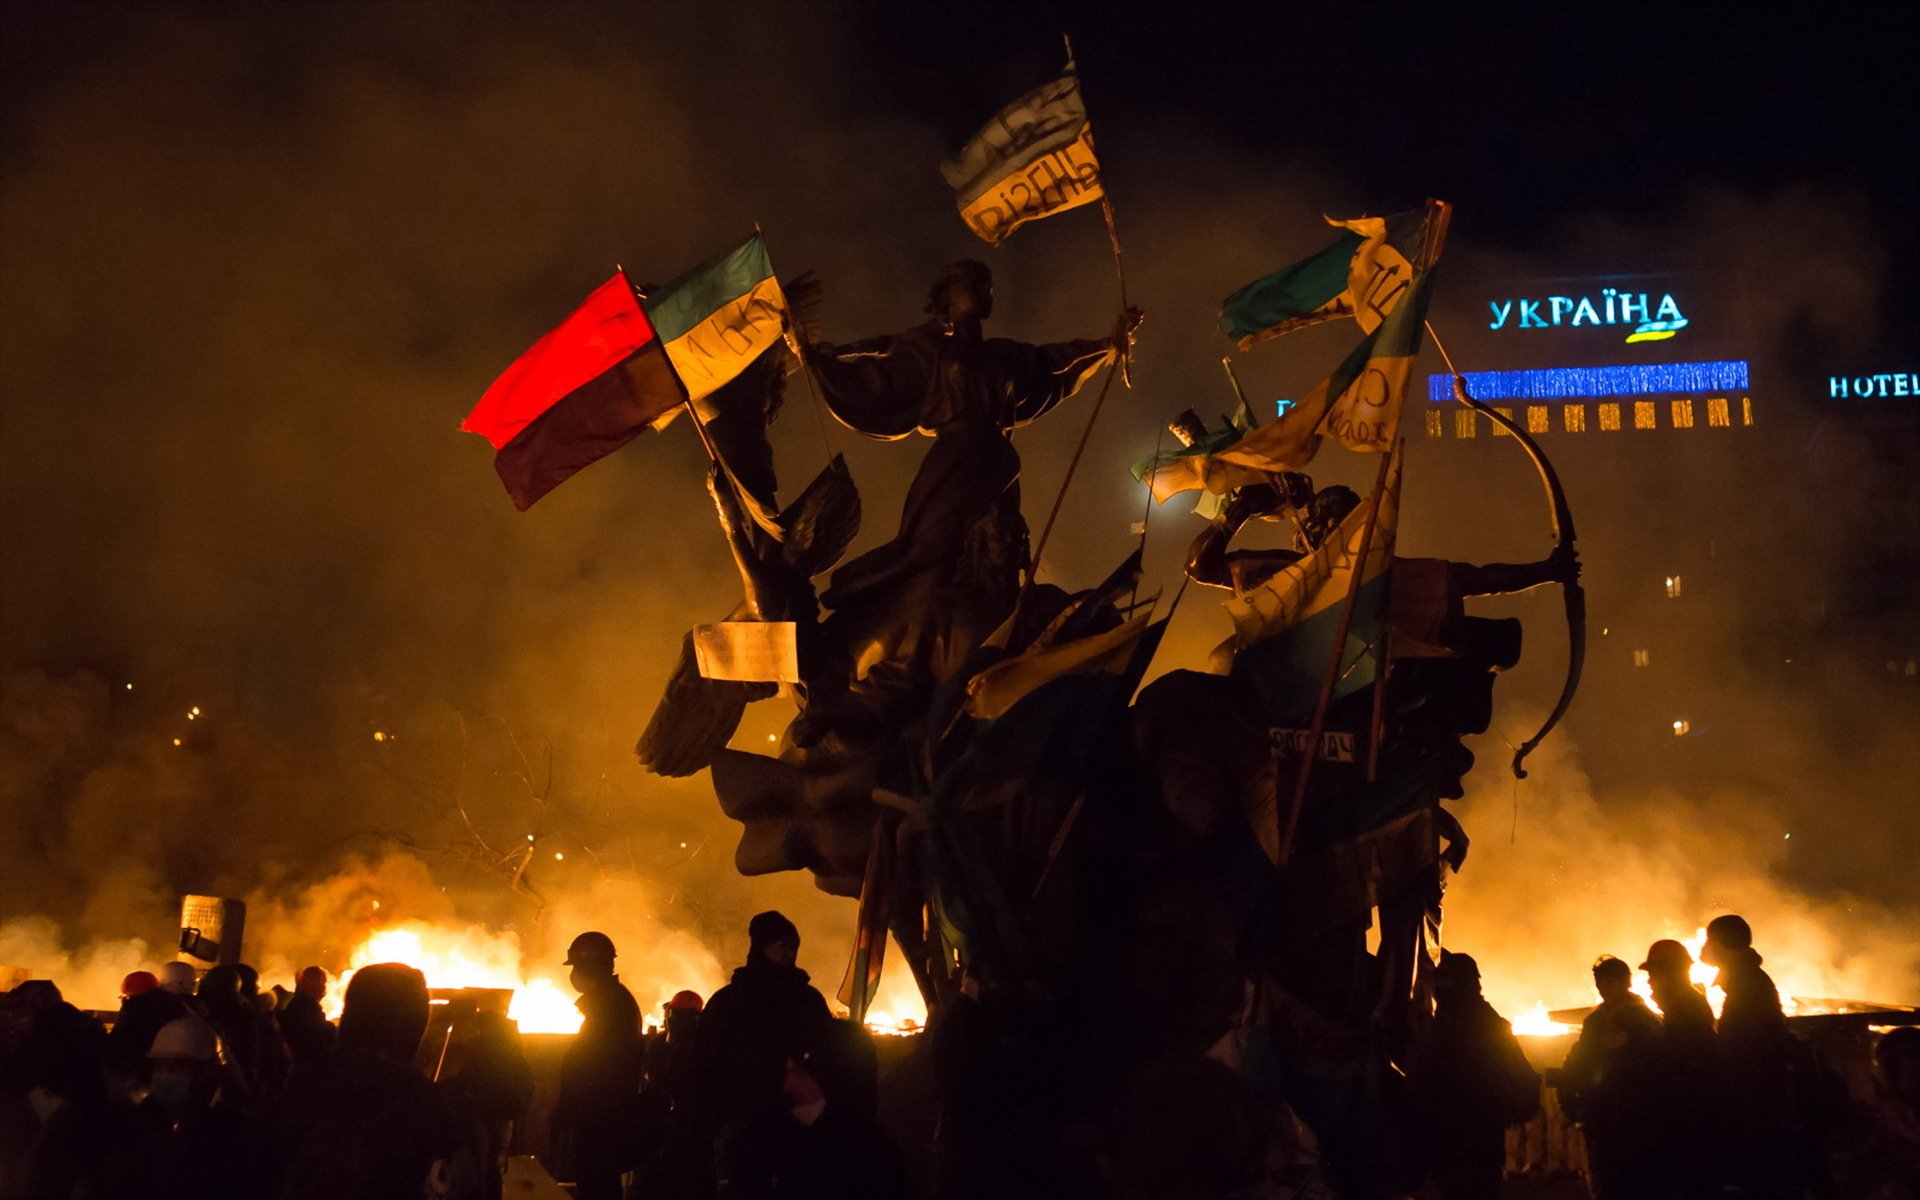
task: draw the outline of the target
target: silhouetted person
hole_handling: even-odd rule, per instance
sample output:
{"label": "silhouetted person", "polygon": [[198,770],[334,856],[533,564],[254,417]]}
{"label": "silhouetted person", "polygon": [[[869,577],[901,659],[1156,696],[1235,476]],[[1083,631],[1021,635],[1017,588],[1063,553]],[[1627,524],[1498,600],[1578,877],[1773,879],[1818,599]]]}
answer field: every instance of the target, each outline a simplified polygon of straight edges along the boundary
{"label": "silhouetted person", "polygon": [[908,1194],[906,1168],[898,1148],[876,1119],[878,1076],[876,1053],[866,1029],[849,1021],[832,1021],[818,1032],[813,1046],[788,1058],[782,1089],[789,1119],[781,1130],[772,1190],[774,1200],[895,1200]]}
{"label": "silhouetted person", "polygon": [[108,1039],[111,1060],[116,1069],[129,1073],[138,1073],[156,1034],[168,1023],[188,1015],[188,1009],[180,997],[164,989],[155,975],[141,971],[128,975],[122,986],[123,1000]]}
{"label": "silhouetted person", "polygon": [[3,1066],[7,1090],[24,1094],[32,1119],[24,1148],[12,1160],[0,1184],[0,1197],[12,1200],[126,1195],[133,1186],[131,1162],[124,1152],[130,1130],[127,1110],[109,1100],[106,1033],[92,1018],[59,998],[58,990],[48,985],[43,993],[25,1000],[34,1009],[21,1039]]}
{"label": "silhouetted person", "polygon": [[1752,947],[1752,929],[1743,918],[1730,914],[1715,918],[1708,926],[1701,960],[1718,968],[1717,982],[1725,994],[1716,1038],[1723,1091],[1728,1180],[1746,1196],[1797,1196],[1803,1173],[1795,1108],[1795,1064],[1797,1044],[1789,1032],[1775,985],[1761,965],[1762,958]]}
{"label": "silhouetted person", "polygon": [[245,1103],[235,1095],[227,1069],[220,1063],[218,1042],[211,1025],[197,1017],[181,1017],[158,1031],[146,1056],[151,1071],[148,1097],[139,1110],[147,1129],[141,1156],[142,1197],[146,1200],[253,1200],[256,1190],[259,1125]]}
{"label": "silhouetted person", "polygon": [[301,971],[296,980],[296,987],[279,1016],[280,1026],[296,1066],[308,1064],[330,1053],[337,1043],[338,1032],[324,1014],[322,1003],[327,993],[328,979],[326,972],[318,966],[309,966]]}
{"label": "silhouetted person", "polygon": [[694,1053],[704,1002],[697,992],[682,989],[663,1005],[663,1026],[648,1044],[644,1095],[650,1120],[663,1131],[660,1148],[647,1172],[648,1199],[677,1200],[711,1194],[711,1143],[695,1113]]}
{"label": "silhouetted person", "polygon": [[1595,1200],[1632,1200],[1656,1190],[1666,1164],[1666,1124],[1659,1099],[1669,1093],[1661,1021],[1631,989],[1632,967],[1618,958],[1603,955],[1591,969],[1602,1002],[1583,1022],[1580,1036],[1566,1060],[1558,1093],[1564,1112],[1581,1125],[1587,1144]]}
{"label": "silhouetted person", "polygon": [[1427,1151],[1429,1175],[1441,1200],[1498,1196],[1503,1175],[1506,1127],[1527,1121],[1538,1111],[1540,1083],[1507,1023],[1482,997],[1479,968],[1470,956],[1444,951],[1434,977],[1436,1012],[1416,1084]]}
{"label": "silhouetted person", "polygon": [[801,937],[793,924],[777,911],[756,915],[749,924],[750,947],[746,963],[708,1001],[695,1037],[693,1071],[698,1115],[718,1139],[719,1194],[729,1199],[763,1197],[770,1187],[772,1166],[766,1146],[787,1115],[783,1091],[787,1060],[796,1049],[816,1044],[832,1017],[822,996],[810,986],[808,974],[795,965]]}
{"label": "silhouetted person", "polygon": [[484,1158],[493,1172],[504,1171],[504,1156],[511,1143],[514,1124],[524,1116],[532,1100],[533,1088],[532,1070],[524,1055],[520,1035],[513,1022],[499,1013],[479,1010],[472,1000],[455,1000],[449,1004],[450,1039],[441,1076],[443,1087],[463,1099],[475,1122],[484,1130]]}
{"label": "silhouetted person", "polygon": [[633,1165],[638,1153],[634,1140],[645,1053],[637,1003],[613,971],[616,954],[613,942],[603,933],[592,931],[577,936],[570,945],[564,965],[571,967],[570,982],[581,994],[577,1004],[585,1020],[562,1061],[558,1098],[553,1118],[556,1129],[569,1143],[578,1200],[620,1200],[620,1176]]}
{"label": "silhouetted person", "polygon": [[1661,1168],[1669,1192],[1689,1197],[1711,1191],[1723,1172],[1724,1152],[1719,1109],[1721,1094],[1711,1009],[1705,996],[1691,981],[1692,957],[1683,944],[1669,938],[1652,943],[1640,968],[1647,974],[1654,1004],[1660,1008],[1666,1084],[1658,1100],[1680,1149]]}
{"label": "silhouetted person", "polygon": [[264,994],[260,993],[258,970],[249,964],[242,962],[233,967],[239,978],[241,1003],[250,1012],[255,1029],[257,1083],[265,1095],[277,1094],[284,1086],[293,1066],[293,1058],[277,1018],[275,1001],[271,992]]}
{"label": "silhouetted person", "polygon": [[253,1096],[264,1095],[263,1062],[266,1053],[255,1009],[243,998],[241,974],[234,965],[222,964],[209,969],[200,980],[196,995],[202,1015],[218,1035],[230,1062],[238,1074],[237,1084]]}
{"label": "silhouetted person", "polygon": [[396,962],[358,969],[347,986],[336,1053],[299,1071],[270,1113],[267,1145],[269,1164],[260,1194],[285,1200],[408,1200],[414,1197],[459,1197],[453,1163],[471,1152],[440,1093],[418,1070],[414,1059],[427,1024],[430,1003],[424,977],[417,969]]}

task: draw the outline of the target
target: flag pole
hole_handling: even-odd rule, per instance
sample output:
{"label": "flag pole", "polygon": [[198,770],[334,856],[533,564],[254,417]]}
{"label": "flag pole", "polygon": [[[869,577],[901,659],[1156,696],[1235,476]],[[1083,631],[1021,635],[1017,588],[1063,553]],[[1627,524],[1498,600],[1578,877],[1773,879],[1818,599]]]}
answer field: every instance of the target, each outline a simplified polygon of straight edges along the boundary
{"label": "flag pole", "polygon": [[1281,817],[1278,857],[1282,865],[1289,859],[1307,789],[1317,757],[1334,688],[1339,678],[1352,618],[1362,584],[1390,468],[1401,451],[1402,442],[1398,442],[1384,455],[1377,476],[1347,595],[1342,606],[1327,670],[1323,677],[1314,714],[1303,750],[1303,762],[1296,780],[1291,804]]}
{"label": "flag pole", "polygon": [[[833,448],[826,421],[822,412],[823,404],[815,379],[812,365],[805,352],[805,347],[789,304],[785,313],[784,328],[789,347],[800,364],[807,383],[824,449],[830,465],[833,455]],[[764,246],[764,234],[757,220],[754,227]]]}
{"label": "flag pole", "polygon": [[[1030,559],[1027,581],[1022,590],[1020,600],[1033,585],[1053,528],[1068,489],[1087,446],[1115,374],[1119,374],[1127,387],[1131,388],[1130,354],[1131,330],[1125,327],[1125,317],[1129,307],[1122,254],[1110,196],[1102,179],[1100,201],[1115,267],[1122,308],[1119,335],[1113,348],[1118,360],[1103,382],[1080,440],[1073,455]],[[1078,72],[1070,38],[1063,35],[1067,59],[1067,70],[1077,76]]]}

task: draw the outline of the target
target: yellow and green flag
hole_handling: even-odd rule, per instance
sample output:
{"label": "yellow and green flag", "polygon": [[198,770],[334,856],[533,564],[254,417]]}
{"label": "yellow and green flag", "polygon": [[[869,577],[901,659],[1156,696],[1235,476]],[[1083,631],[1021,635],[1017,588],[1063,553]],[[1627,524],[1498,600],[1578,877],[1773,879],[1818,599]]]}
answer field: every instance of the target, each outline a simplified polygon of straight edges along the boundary
{"label": "yellow and green flag", "polygon": [[[1342,607],[1351,591],[1356,599],[1332,698],[1338,700],[1373,683],[1378,655],[1370,654],[1384,627],[1387,578],[1394,558],[1402,465],[1396,454],[1378,496],[1359,503],[1312,553],[1292,564],[1256,588],[1223,604],[1236,631],[1227,647],[1233,651],[1233,673],[1248,679],[1262,696],[1270,717],[1280,720],[1303,719],[1311,714],[1330,657]],[[1353,584],[1371,509],[1377,503],[1378,511],[1357,591]]]}
{"label": "yellow and green flag", "polygon": [[942,164],[943,175],[956,192],[959,213],[969,228],[989,244],[998,245],[1021,224],[1087,204],[1105,194],[1077,75],[1070,64],[1064,75],[1003,108],[951,159]]}
{"label": "yellow and green flag", "polygon": [[729,251],[652,292],[644,305],[673,368],[691,400],[697,401],[728,383],[783,336],[787,327],[787,304],[760,235],[756,233]]}
{"label": "yellow and green flag", "polygon": [[[1410,295],[1394,306],[1393,310],[1328,377],[1282,417],[1255,430],[1210,457],[1215,463],[1263,472],[1298,469],[1313,458],[1323,437],[1331,436],[1343,446],[1358,451],[1385,452],[1397,437],[1404,403],[1423,333],[1431,273],[1415,278]],[[1202,473],[1210,490],[1232,486],[1233,472],[1224,469]]]}

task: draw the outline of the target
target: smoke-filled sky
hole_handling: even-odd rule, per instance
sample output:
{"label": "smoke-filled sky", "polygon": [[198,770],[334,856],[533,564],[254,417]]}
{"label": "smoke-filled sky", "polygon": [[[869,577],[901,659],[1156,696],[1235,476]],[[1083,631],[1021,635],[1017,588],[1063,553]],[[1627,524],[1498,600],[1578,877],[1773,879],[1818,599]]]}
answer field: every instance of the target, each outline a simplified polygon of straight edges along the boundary
{"label": "smoke-filled sky", "polygon": [[[281,899],[409,853],[468,918],[517,925],[546,949],[566,941],[534,916],[613,878],[646,880],[650,915],[735,959],[746,915],[779,904],[801,916],[817,975],[836,978],[852,912],[794,879],[738,881],[732,840],[702,779],[668,783],[640,773],[630,754],[686,628],[724,615],[738,597],[689,428],[642,438],[520,515],[501,493],[486,444],[455,427],[494,376],[613,269],[666,279],[760,224],[781,273],[820,272],[829,340],[908,327],[940,263],[980,256],[997,274],[995,333],[1038,340],[1104,333],[1118,304],[1104,230],[1090,209],[1032,226],[991,252],[959,225],[936,163],[996,107],[1051,75],[1071,32],[1126,253],[1130,298],[1146,310],[1134,391],[1111,396],[1048,552],[1047,577],[1084,585],[1127,553],[1142,496],[1123,471],[1179,409],[1227,410],[1214,317],[1221,295],[1325,243],[1319,215],[1403,210],[1434,194],[1457,205],[1448,269],[1484,277],[1707,270],[1740,296],[1749,354],[1805,376],[1827,357],[1913,361],[1920,123],[1898,38],[1814,8],[1733,13],[1563,7],[1467,12],[1391,5],[1177,8],[737,5],[47,7],[9,14],[0,82],[0,829],[10,853],[0,917],[50,917],[53,943],[165,937],[182,890]],[[1742,814],[1718,870],[1827,903],[1845,886],[1897,911],[1920,898],[1896,848],[1914,843],[1911,689],[1889,698],[1842,683],[1810,701],[1726,672],[1776,597],[1725,595],[1688,685],[1708,689],[1751,736],[1678,779],[1605,795],[1613,706],[1579,713],[1553,773],[1538,772],[1512,844],[1642,846],[1686,825],[1636,823],[1636,808]],[[1848,563],[1833,545],[1785,548],[1826,524],[1788,521],[1805,497],[1754,494],[1762,468],[1727,452],[1566,465],[1597,603],[1661,572],[1647,537],[1684,497],[1710,507],[1733,544],[1775,546],[1782,574],[1830,579]],[[1403,551],[1513,561],[1545,549],[1545,511],[1524,462],[1448,458],[1414,446]],[[835,450],[847,454],[866,501],[865,545],[887,537],[923,442],[876,444],[820,425],[797,387],[774,433],[788,496]],[[1529,660],[1503,690],[1503,725],[1528,729],[1559,685],[1557,600],[1497,607],[1529,616]],[[1239,359],[1257,395],[1298,394],[1344,353],[1346,334],[1323,328]],[[1083,426],[1084,398],[1019,436],[1028,517],[1037,527]],[[1161,665],[1192,664],[1225,630],[1216,609],[1190,596]],[[1155,513],[1148,570],[1169,583],[1194,524],[1178,502]],[[1745,848],[1750,825],[1817,830],[1804,857],[1766,860]],[[1802,415],[1830,445],[1896,475],[1864,429]],[[1519,904],[1537,882],[1521,854],[1485,886]],[[1442,280],[1432,315],[1442,331],[1475,319]],[[788,714],[764,704],[736,744],[763,740]],[[1476,783],[1509,799],[1494,745]],[[1686,876],[1691,867],[1649,850],[1636,867]],[[1346,458],[1319,473],[1357,483],[1372,467]],[[288,953],[345,953],[309,929]]]}

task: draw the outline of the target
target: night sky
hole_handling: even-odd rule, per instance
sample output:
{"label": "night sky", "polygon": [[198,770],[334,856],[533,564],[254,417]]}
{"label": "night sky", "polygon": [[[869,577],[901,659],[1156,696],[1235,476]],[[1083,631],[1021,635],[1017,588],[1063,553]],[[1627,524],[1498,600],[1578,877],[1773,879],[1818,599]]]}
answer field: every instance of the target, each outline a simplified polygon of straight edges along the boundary
{"label": "night sky", "polygon": [[[500,491],[485,444],[456,425],[496,374],[612,271],[667,279],[761,223],[781,274],[817,267],[827,286],[824,336],[838,341],[911,326],[940,263],[980,256],[997,272],[996,333],[1037,340],[1101,334],[1117,306],[1104,233],[1089,210],[1032,226],[990,251],[960,226],[936,165],[993,110],[1056,73],[1070,33],[1127,255],[1131,298],[1146,310],[1137,390],[1103,416],[1047,566],[1061,582],[1088,584],[1126,553],[1140,498],[1122,464],[1153,450],[1159,424],[1183,407],[1225,408],[1214,309],[1227,291],[1325,244],[1318,215],[1397,211],[1438,195],[1457,206],[1448,268],[1468,277],[1729,267],[1765,313],[1751,332],[1788,357],[1913,363],[1920,326],[1920,115],[1901,10],[1823,6],[973,5],[15,7],[0,46],[0,832],[38,851],[0,916],[46,910],[76,939],[150,930],[180,889],[292,887],[396,841],[474,886],[451,797],[480,778],[497,840],[533,827],[578,859],[667,881],[708,931],[777,900],[807,904],[800,880],[740,890],[729,873],[733,836],[701,779],[668,785],[640,774],[629,754],[685,628],[722,617],[737,596],[688,429],[646,437],[518,515]],[[1430,479],[1403,532],[1423,552],[1513,560],[1542,548],[1540,499],[1517,458],[1482,479]],[[921,444],[862,445],[834,430],[867,499],[862,547],[888,536]],[[1298,395],[1345,349],[1324,329],[1242,361],[1256,391]],[[1021,435],[1028,517],[1037,527],[1082,426],[1071,407]],[[818,470],[825,451],[802,391],[773,430],[787,496]],[[1169,582],[1194,524],[1173,504],[1157,514],[1148,571]],[[1896,890],[1904,876],[1865,838],[1797,871],[1823,887],[1860,856]],[[1510,694],[1536,705],[1557,691],[1561,634],[1546,617],[1536,675],[1518,675]],[[1221,631],[1184,612],[1170,653],[1201,655]],[[1588,571],[1652,572],[1621,540]],[[1745,808],[1792,813],[1805,799],[1790,780]],[[1435,323],[1471,321],[1441,279]],[[761,739],[786,719],[763,704],[742,735]],[[213,715],[183,735],[177,713],[191,703]]]}

